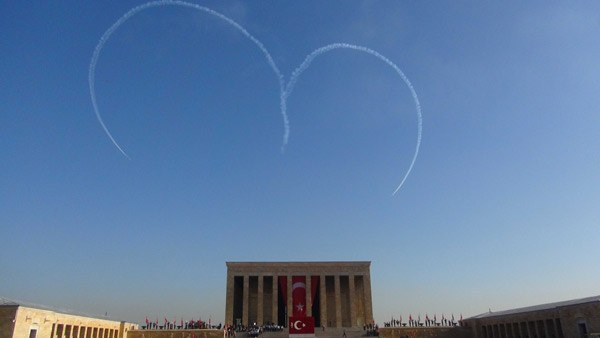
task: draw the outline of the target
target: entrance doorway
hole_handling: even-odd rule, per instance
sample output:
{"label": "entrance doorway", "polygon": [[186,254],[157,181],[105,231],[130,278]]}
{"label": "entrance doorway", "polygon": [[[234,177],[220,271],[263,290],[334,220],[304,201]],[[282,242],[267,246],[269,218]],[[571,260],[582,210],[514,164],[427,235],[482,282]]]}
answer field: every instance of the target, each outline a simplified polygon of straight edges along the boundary
{"label": "entrance doorway", "polygon": [[585,322],[580,322],[579,324],[578,322],[579,337],[582,338],[587,338],[587,327]]}

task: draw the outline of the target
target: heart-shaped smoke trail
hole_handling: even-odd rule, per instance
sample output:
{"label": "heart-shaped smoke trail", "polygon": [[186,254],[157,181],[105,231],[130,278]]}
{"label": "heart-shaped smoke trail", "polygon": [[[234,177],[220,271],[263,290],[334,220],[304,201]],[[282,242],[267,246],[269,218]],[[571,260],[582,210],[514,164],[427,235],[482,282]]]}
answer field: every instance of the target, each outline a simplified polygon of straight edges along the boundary
{"label": "heart-shaped smoke trail", "polygon": [[120,18],[103,34],[95,48],[89,67],[88,80],[92,104],[97,118],[105,133],[116,147],[125,157],[130,158],[116,141],[104,123],[98,108],[95,90],[95,72],[100,53],[109,38],[124,22],[145,9],[162,6],[177,6],[189,8],[201,11],[223,20],[238,30],[249,39],[260,49],[277,78],[280,89],[280,109],[283,120],[284,131],[282,149],[284,151],[289,139],[289,122],[287,114],[287,100],[291,94],[300,76],[311,64],[316,57],[335,49],[350,49],[366,53],[376,57],[394,69],[408,87],[414,100],[417,113],[417,140],[412,160],[400,183],[394,191],[393,196],[403,185],[412,170],[419,152],[422,135],[422,114],[419,99],[410,81],[397,65],[381,54],[369,48],[345,43],[334,43],[317,49],[307,56],[301,65],[296,68],[286,85],[283,77],[270,54],[262,43],[234,20],[218,12],[206,7],[178,0],[161,0],[146,3],[133,8],[126,13]]}

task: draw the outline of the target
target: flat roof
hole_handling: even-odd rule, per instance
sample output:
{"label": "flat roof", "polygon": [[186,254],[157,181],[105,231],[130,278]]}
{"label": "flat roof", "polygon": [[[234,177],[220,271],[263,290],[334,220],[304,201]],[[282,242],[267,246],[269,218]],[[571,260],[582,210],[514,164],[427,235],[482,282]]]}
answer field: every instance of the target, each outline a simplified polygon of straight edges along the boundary
{"label": "flat roof", "polygon": [[0,296],[0,306],[7,307],[19,307],[19,306],[41,310],[50,311],[62,314],[97,319],[101,320],[121,322],[123,320],[120,320],[107,316],[91,315],[86,313],[80,312],[73,310],[68,310],[42,305],[26,302],[8,299]]}
{"label": "flat roof", "polygon": [[484,313],[466,319],[477,319],[516,314],[539,311],[555,309],[563,307],[576,305],[595,302],[600,302],[600,294],[599,296],[595,296],[583,298],[564,301],[543,304],[500,311],[494,312],[491,311]]}
{"label": "flat roof", "polygon": [[226,262],[226,266],[252,266],[256,265],[275,266],[287,265],[288,266],[329,266],[334,265],[338,266],[351,265],[369,265],[372,263],[369,261],[286,261],[256,262],[251,262],[248,261],[244,262]]}
{"label": "flat roof", "polygon": [[316,275],[339,274],[355,274],[370,275],[370,261],[320,261],[308,262],[295,261],[291,262],[226,262],[228,274],[252,274],[275,275],[298,274],[312,274]]}

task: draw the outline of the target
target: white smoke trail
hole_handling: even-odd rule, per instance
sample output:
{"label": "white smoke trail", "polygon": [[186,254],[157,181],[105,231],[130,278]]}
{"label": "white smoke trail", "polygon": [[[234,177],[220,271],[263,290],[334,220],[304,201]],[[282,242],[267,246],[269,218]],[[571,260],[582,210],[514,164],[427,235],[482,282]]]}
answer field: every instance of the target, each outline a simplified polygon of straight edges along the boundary
{"label": "white smoke trail", "polygon": [[[161,0],[146,3],[133,8],[126,13],[111,26],[102,36],[97,44],[90,62],[88,78],[91,99],[96,116],[106,134],[121,153],[128,158],[130,158],[116,141],[106,126],[100,114],[97,102],[95,90],[95,71],[100,53],[106,43],[112,34],[126,21],[138,13],[149,8],[163,6],[177,6],[190,8],[205,12],[222,20],[229,24],[241,32],[246,37],[252,41],[263,53],[276,76],[277,76],[280,88],[280,93],[284,92],[284,79],[268,51],[262,43],[234,20],[220,13],[206,7],[182,1],[174,0]],[[284,129],[284,134],[283,145],[287,143],[289,132],[289,123],[285,110],[282,110]]]}
{"label": "white smoke trail", "polygon": [[391,195],[395,195],[404,183],[412,170],[419,152],[422,135],[422,117],[421,106],[418,97],[414,88],[409,80],[399,67],[386,57],[375,51],[369,48],[345,43],[334,43],[317,49],[307,56],[301,65],[295,69],[285,89],[281,95],[281,107],[283,116],[287,116],[286,107],[287,109],[287,100],[291,94],[299,76],[307,69],[315,58],[327,52],[340,48],[357,50],[371,55],[376,57],[390,66],[397,72],[409,89],[415,103],[418,121],[417,128],[417,140],[413,157],[408,169],[402,179],[400,183]]}
{"label": "white smoke trail", "polygon": [[255,44],[262,52],[278,80],[280,91],[280,107],[284,129],[283,141],[281,149],[283,153],[288,142],[290,131],[287,110],[287,100],[291,94],[299,77],[311,64],[316,57],[332,50],[341,48],[361,51],[376,57],[390,66],[397,72],[408,87],[415,103],[418,118],[417,135],[417,142],[412,160],[404,176],[392,195],[395,195],[402,186],[411,172],[419,152],[422,134],[422,116],[420,103],[417,95],[410,81],[397,65],[381,54],[369,48],[345,43],[334,43],[317,49],[307,56],[301,65],[295,69],[286,86],[284,78],[267,49],[260,41],[234,20],[220,13],[209,8],[179,0],[159,0],[150,2],[134,7],[117,20],[101,37],[93,53],[89,68],[88,81],[92,103],[97,119],[108,137],[117,148],[125,157],[130,158],[116,141],[106,126],[101,116],[97,103],[95,88],[95,72],[100,53],[112,34],[125,22],[132,17],[145,9],[162,6],[177,6],[189,8],[205,12],[226,22],[238,30]]}

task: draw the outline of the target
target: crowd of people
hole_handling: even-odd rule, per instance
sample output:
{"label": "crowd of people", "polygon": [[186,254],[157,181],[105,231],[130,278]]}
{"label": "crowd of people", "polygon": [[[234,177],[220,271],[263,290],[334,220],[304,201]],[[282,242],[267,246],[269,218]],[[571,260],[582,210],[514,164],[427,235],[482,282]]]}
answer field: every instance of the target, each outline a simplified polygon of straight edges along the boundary
{"label": "crowd of people", "polygon": [[274,323],[268,323],[262,327],[263,330],[269,332],[283,331],[284,327],[282,326],[277,325]]}
{"label": "crowd of people", "polygon": [[224,328],[224,335],[227,337],[235,337],[237,333],[246,333],[246,335],[252,337],[256,337],[263,332],[270,332],[283,331],[284,327],[277,325],[274,323],[266,323],[265,325],[259,326],[255,323],[252,325],[247,326],[241,325],[226,325]]}
{"label": "crowd of people", "polygon": [[363,326],[363,331],[365,331],[366,336],[379,336],[379,329],[378,325],[373,323],[374,324],[367,324]]}
{"label": "crowd of people", "polygon": [[224,326],[224,337],[235,337],[236,335],[236,331],[234,326],[228,324]]}
{"label": "crowd of people", "polygon": [[182,318],[178,324],[176,320],[170,321],[165,318],[163,325],[160,325],[157,318],[154,322],[149,321],[146,317],[145,323],[146,325],[141,326],[142,329],[151,330],[163,330],[186,329],[216,329],[220,330],[222,328],[222,324],[220,323],[217,325],[211,325],[210,321],[206,322],[201,320],[195,320],[185,321],[184,322]]}
{"label": "crowd of people", "polygon": [[425,316],[425,320],[422,322],[419,314],[416,320],[410,314],[408,322],[403,322],[401,317],[398,319],[391,318],[390,322],[384,322],[384,327],[420,327],[443,326],[462,326],[462,314],[457,322],[456,322],[453,314],[450,318],[445,318],[444,314],[438,322],[437,315],[430,319],[428,315]]}
{"label": "crowd of people", "polygon": [[[146,317],[146,325],[141,327],[142,329],[153,330],[193,329],[215,329],[224,331],[224,337],[236,337],[236,333],[245,333],[249,337],[257,337],[263,332],[272,332],[283,331],[285,328],[274,323],[267,323],[263,326],[259,326],[255,323],[249,326],[239,325],[228,325],[222,326],[222,324],[214,325],[200,320],[180,321],[179,325],[175,320],[171,322],[165,318],[163,325],[159,325],[158,320],[151,322]],[[462,314],[457,322],[453,315],[448,319],[443,315],[438,322],[436,314],[431,319],[427,314],[423,322],[419,314],[415,320],[410,314],[408,321],[404,322],[401,317],[398,319],[391,318],[390,322],[384,322],[384,327],[420,327],[443,326],[462,326]],[[377,324],[373,323],[362,326],[366,336],[379,336],[379,328]]]}

